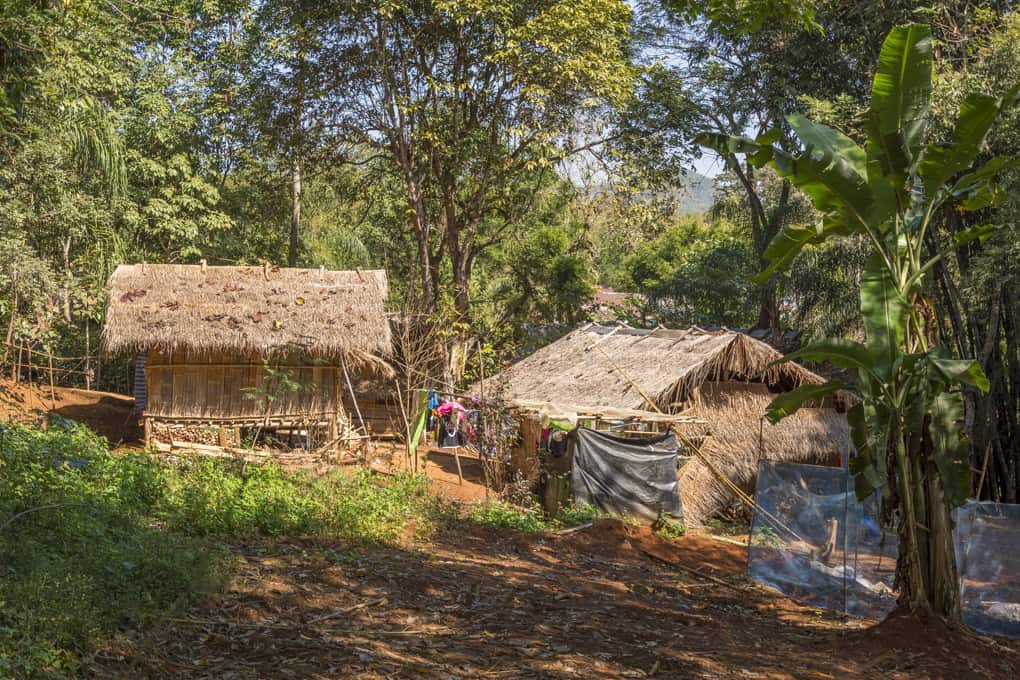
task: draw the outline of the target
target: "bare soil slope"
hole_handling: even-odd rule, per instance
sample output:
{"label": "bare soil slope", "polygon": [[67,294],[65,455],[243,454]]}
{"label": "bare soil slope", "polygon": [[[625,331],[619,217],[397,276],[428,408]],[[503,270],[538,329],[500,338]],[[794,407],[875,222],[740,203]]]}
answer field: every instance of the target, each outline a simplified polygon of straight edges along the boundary
{"label": "bare soil slope", "polygon": [[112,393],[71,388],[55,387],[52,392],[49,386],[31,385],[0,379],[0,419],[11,420],[28,424],[36,422],[44,415],[51,412],[81,422],[110,440],[111,444],[136,441],[141,438],[142,432],[133,413],[133,401],[131,397]]}
{"label": "bare soil slope", "polygon": [[643,678],[1006,678],[1020,675],[1020,645],[948,630],[898,616],[877,627],[803,607],[744,579],[744,549],[697,534],[671,541],[615,521],[600,521],[590,528],[559,535],[528,535],[459,523],[428,545],[403,549],[296,541],[235,545],[243,566],[228,589],[156,624],[140,637],[120,641],[99,655],[99,678]]}

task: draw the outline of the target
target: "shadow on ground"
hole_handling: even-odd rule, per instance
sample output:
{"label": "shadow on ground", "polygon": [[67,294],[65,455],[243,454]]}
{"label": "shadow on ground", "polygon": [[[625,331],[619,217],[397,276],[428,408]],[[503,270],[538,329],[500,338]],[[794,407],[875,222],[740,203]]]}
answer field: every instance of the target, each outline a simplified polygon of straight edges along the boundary
{"label": "shadow on ground", "polygon": [[672,542],[621,523],[598,523],[591,529],[560,535],[526,535],[457,523],[428,545],[405,549],[307,541],[263,542],[233,546],[244,561],[228,589],[154,625],[136,640],[122,640],[99,654],[97,677],[280,678],[606,678],[639,677],[686,678],[1016,677],[1020,664],[1020,646],[957,633],[943,634],[936,640],[873,628],[800,606],[743,578],[743,548],[693,535]]}

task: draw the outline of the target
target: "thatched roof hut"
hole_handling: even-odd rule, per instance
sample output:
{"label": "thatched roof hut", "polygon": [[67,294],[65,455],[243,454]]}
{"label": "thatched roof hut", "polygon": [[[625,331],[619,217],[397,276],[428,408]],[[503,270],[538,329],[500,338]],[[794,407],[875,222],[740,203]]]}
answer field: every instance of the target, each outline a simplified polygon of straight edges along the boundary
{"label": "thatched roof hut", "polygon": [[650,330],[588,324],[537,351],[509,368],[492,381],[504,384],[506,399],[576,404],[588,407],[607,407],[652,410],[642,393],[653,400],[659,410],[670,413],[682,410],[702,384],[708,381],[762,381],[780,391],[804,384],[821,384],[825,379],[794,363],[769,365],[782,356],[768,345],[743,334],[727,330],[713,332],[694,328],[683,330],[660,328]]}
{"label": "thatched roof hut", "polygon": [[[848,429],[839,403],[831,401],[814,405],[774,426],[764,420],[765,409],[774,394],[805,384],[822,384],[824,378],[794,363],[773,364],[781,355],[770,346],[747,335],[729,330],[709,331],[697,328],[647,330],[589,324],[550,344],[486,382],[486,390],[502,389],[504,399],[537,413],[536,404],[605,414],[615,409],[657,410],[687,417],[672,426],[691,439],[722,473],[747,491],[753,490],[758,459],[824,464],[835,462],[848,447]],[[681,491],[687,521],[697,524],[731,503],[733,495],[696,457],[681,470]]]}
{"label": "thatched roof hut", "polygon": [[247,425],[290,427],[326,426],[335,432],[345,418],[341,394],[350,383],[347,366],[387,368],[381,357],[391,353],[391,328],[384,309],[388,289],[385,271],[336,271],[297,268],[145,264],[119,266],[109,280],[110,296],[101,346],[106,353],[136,353],[136,390],[148,436],[153,425],[230,425],[234,429]]}

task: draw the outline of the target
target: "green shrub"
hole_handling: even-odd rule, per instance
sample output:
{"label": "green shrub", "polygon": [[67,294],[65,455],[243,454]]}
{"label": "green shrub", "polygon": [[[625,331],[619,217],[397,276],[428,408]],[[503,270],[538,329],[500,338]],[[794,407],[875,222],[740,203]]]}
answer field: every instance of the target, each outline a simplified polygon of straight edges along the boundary
{"label": "green shrub", "polygon": [[162,495],[162,471],[143,455],[112,456],[103,440],[85,428],[60,421],[45,431],[16,427],[0,428],[0,677],[64,677],[78,673],[97,642],[117,629],[138,625],[154,612],[168,608],[197,582],[214,578],[219,555],[189,536],[167,534],[148,521],[146,512]]}
{"label": "green shrub", "polygon": [[656,523],[653,527],[653,532],[664,538],[671,539],[682,537],[686,534],[686,527],[683,525],[664,520]]}
{"label": "green shrub", "polygon": [[491,501],[474,505],[467,517],[478,524],[529,532],[540,532],[591,523],[600,516],[598,510],[592,505],[585,503],[578,506],[564,506],[554,519],[545,518],[540,507],[534,504],[523,508],[500,501]]}
{"label": "green shrub", "polygon": [[598,509],[594,506],[588,503],[583,503],[577,506],[572,505],[561,508],[554,521],[555,525],[561,527],[581,526],[595,521],[600,515]]}
{"label": "green shrub", "polygon": [[227,553],[212,540],[267,535],[316,536],[373,542],[391,542],[402,538],[410,522],[417,536],[430,534],[448,515],[450,506],[429,495],[425,479],[409,475],[386,479],[362,470],[350,478],[339,472],[322,477],[288,473],[275,464],[245,465],[229,460],[183,459],[171,464],[160,463],[143,453],[111,454],[106,441],[84,427],[58,419],[46,430],[0,426],[0,678],[65,677],[85,672],[93,649],[117,630],[138,626],[192,593],[214,589],[227,576]]}
{"label": "green shrub", "polygon": [[230,460],[186,459],[168,468],[166,474],[166,494],[155,510],[157,514],[173,530],[214,537],[240,537],[258,535],[325,536],[357,541],[390,542],[400,537],[409,521],[414,519],[416,535],[428,535],[443,517],[445,510],[441,501],[428,493],[426,480],[422,476],[404,475],[384,479],[366,470],[359,470],[351,478],[340,471],[319,477],[283,471],[276,463],[245,466]]}

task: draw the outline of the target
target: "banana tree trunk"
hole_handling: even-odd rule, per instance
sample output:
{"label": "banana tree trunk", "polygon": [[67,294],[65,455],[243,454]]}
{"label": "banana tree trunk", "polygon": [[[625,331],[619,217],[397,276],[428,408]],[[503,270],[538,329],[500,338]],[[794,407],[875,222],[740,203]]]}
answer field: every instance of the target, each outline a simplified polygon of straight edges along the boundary
{"label": "banana tree trunk", "polygon": [[946,504],[940,475],[936,466],[925,450],[926,438],[915,437],[902,445],[897,453],[899,467],[898,484],[900,520],[898,527],[900,551],[897,567],[897,578],[900,595],[899,604],[915,611],[924,611],[935,615],[954,626],[962,626],[962,609],[950,510]]}

